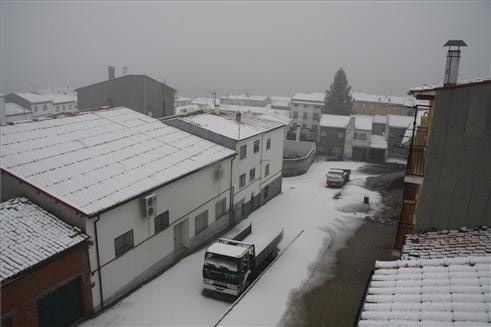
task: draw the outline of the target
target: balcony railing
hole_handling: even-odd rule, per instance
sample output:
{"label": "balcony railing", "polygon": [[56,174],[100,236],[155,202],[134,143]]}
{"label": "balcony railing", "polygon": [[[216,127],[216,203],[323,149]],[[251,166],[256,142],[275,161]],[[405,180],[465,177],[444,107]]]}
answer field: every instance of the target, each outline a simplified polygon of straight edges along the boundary
{"label": "balcony railing", "polygon": [[427,139],[428,129],[425,127],[417,127],[413,135],[409,148],[408,162],[406,170],[406,175],[424,176],[424,171],[426,162],[427,150]]}

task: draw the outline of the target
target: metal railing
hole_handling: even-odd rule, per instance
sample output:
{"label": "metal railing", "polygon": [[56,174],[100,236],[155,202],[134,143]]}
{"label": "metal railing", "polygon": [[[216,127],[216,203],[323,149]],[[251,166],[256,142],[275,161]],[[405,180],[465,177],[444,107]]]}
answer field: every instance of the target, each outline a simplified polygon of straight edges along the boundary
{"label": "metal railing", "polygon": [[406,175],[424,176],[424,171],[426,162],[427,152],[427,141],[428,131],[427,127],[421,127],[416,127],[415,131],[414,131],[409,149],[408,161],[406,171]]}

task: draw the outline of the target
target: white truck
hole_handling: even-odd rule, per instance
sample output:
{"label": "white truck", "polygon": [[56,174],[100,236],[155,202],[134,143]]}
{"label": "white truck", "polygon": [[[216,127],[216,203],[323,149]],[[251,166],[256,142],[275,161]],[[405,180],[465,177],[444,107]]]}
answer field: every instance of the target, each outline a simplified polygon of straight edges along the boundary
{"label": "white truck", "polygon": [[351,170],[349,169],[331,168],[326,175],[326,186],[329,187],[342,187],[348,182],[350,178]]}
{"label": "white truck", "polygon": [[248,236],[244,241],[225,239],[219,239],[206,250],[202,274],[203,278],[203,287],[205,291],[210,291],[215,293],[239,296],[249,285],[269,264],[278,254],[278,245],[283,237],[283,230],[273,237],[269,237],[262,235],[258,235],[246,236],[253,230],[249,224],[249,231],[245,236],[242,232],[242,238]]}

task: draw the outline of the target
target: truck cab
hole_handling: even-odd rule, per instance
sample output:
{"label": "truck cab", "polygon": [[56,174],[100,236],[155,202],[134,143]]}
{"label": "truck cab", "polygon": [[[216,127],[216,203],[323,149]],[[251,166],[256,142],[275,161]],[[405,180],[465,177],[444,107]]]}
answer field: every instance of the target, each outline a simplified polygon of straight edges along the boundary
{"label": "truck cab", "polygon": [[235,296],[239,296],[248,285],[249,277],[251,276],[252,268],[254,264],[255,249],[253,244],[248,244],[237,241],[223,239],[219,239],[218,241],[208,248],[205,254],[203,269],[203,285],[204,289]]}

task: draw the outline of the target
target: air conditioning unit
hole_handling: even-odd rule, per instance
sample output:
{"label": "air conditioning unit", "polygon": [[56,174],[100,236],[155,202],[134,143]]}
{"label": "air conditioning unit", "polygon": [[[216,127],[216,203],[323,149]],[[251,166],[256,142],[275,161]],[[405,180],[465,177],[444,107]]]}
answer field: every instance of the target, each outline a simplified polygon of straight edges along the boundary
{"label": "air conditioning unit", "polygon": [[151,218],[155,216],[156,215],[157,207],[157,199],[156,194],[151,194],[141,198],[141,205],[142,213],[143,217],[147,218]]}

